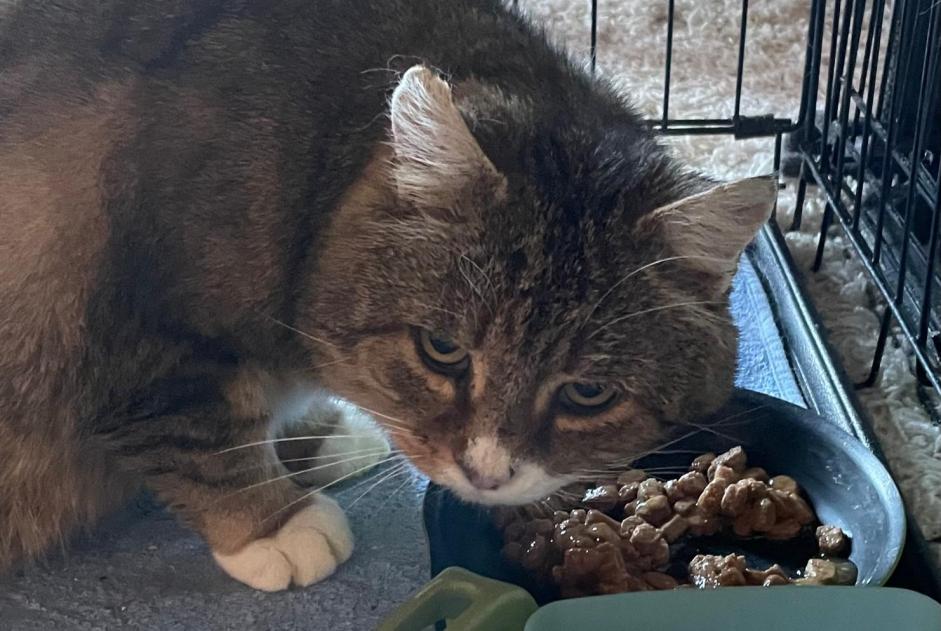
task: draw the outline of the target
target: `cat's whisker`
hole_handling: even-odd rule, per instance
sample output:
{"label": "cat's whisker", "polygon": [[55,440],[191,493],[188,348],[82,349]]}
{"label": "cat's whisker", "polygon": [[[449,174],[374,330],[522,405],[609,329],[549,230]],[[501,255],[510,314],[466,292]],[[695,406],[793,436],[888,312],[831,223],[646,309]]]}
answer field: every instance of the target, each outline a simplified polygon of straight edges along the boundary
{"label": "cat's whisker", "polygon": [[[744,423],[751,422],[749,415],[767,406],[760,405],[730,415],[706,424],[701,424],[693,422],[684,422],[683,424],[696,428],[657,448],[638,454],[611,461],[606,465],[613,468],[633,465],[637,461],[648,456],[665,455],[700,455],[703,450],[683,449],[667,449],[663,448],[704,432],[715,434],[733,442],[738,442],[739,439],[731,435],[719,431],[716,427],[726,427]],[[666,471],[672,468],[653,468],[647,467],[643,469],[648,472],[661,471]],[[591,473],[604,473],[599,470],[592,470]],[[679,470],[679,465],[674,469]]]}
{"label": "cat's whisker", "polygon": [[[573,474],[587,474],[610,475],[625,471],[624,467],[614,467],[607,469],[579,469],[574,471]],[[642,470],[647,473],[668,472],[680,470],[688,470],[687,466],[674,465],[676,466],[646,467]]]}
{"label": "cat's whisker", "polygon": [[378,506],[377,512],[381,512],[392,498],[397,496],[413,479],[410,470],[406,468],[403,471],[405,475],[402,482],[392,493],[388,494],[379,507]]}
{"label": "cat's whisker", "polygon": [[416,434],[412,430],[403,428],[383,426],[380,426],[380,431],[385,433],[393,441],[397,438],[414,438]]}
{"label": "cat's whisker", "polygon": [[264,485],[316,471],[355,461],[374,457],[379,454],[372,453],[349,457],[340,460],[314,466],[297,471],[284,474],[249,485],[232,492],[226,495],[231,495],[244,492]]}
{"label": "cat's whisker", "polygon": [[395,488],[392,492],[386,494],[385,498],[379,506],[377,512],[381,511],[386,505],[393,495],[397,494],[399,492],[413,479],[412,474],[412,470],[408,467],[404,467],[393,476],[386,481],[386,483],[400,479],[402,480],[401,484]]}
{"label": "cat's whisker", "polygon": [[461,258],[466,261],[476,269],[484,279],[492,292],[495,294],[496,290],[495,286],[491,279],[484,269],[479,265],[472,259],[462,253]]}
{"label": "cat's whisker", "polygon": [[657,450],[657,455],[698,455],[702,453],[702,450],[688,449],[678,449],[668,450]]}
{"label": "cat's whisker", "polygon": [[722,301],[710,300],[708,301],[691,301],[668,304],[632,312],[621,316],[616,317],[601,325],[588,335],[586,339],[591,339],[607,328],[623,321],[644,315],[657,312],[676,308],[687,307],[692,307],[708,305],[717,305],[726,304]]}
{"label": "cat's whisker", "polygon": [[704,425],[687,421],[685,424],[689,426],[697,428],[697,432],[709,433],[720,437],[735,443],[739,442],[740,439],[732,435],[720,431],[714,427],[709,425]]}
{"label": "cat's whisker", "polygon": [[[768,405],[762,404],[728,416],[724,417],[721,419],[708,423],[707,426],[726,426],[734,424],[741,424],[750,422],[754,419],[748,418],[752,413],[766,408]],[[742,417],[746,417],[745,419],[736,423],[731,423],[729,422]]]}
{"label": "cat's whisker", "polygon": [[[399,429],[409,433],[413,434],[414,427],[412,426],[402,419],[387,415],[363,406],[359,405],[357,407],[361,410],[370,414],[386,420],[387,422],[391,423],[393,428]],[[386,426],[386,422],[381,425]]]}
{"label": "cat's whisker", "polygon": [[333,458],[337,458],[355,455],[374,453],[389,453],[389,455],[398,454],[402,453],[401,450],[393,449],[387,452],[386,447],[375,447],[339,453],[286,459],[279,460],[283,463],[311,461],[314,460],[324,460]]}
{"label": "cat's whisker", "polygon": [[[334,454],[330,454],[295,458],[285,459],[278,459],[277,462],[281,464],[295,462],[300,462],[316,460],[338,460],[349,456],[370,455],[381,456],[390,453],[399,453],[397,449],[392,452],[388,452],[384,447],[373,447],[366,449],[362,449]],[[269,468],[273,467],[272,462],[267,461],[260,464],[237,469],[237,473],[246,472]],[[335,461],[328,464],[338,464]]]}
{"label": "cat's whisker", "polygon": [[387,420],[377,423],[378,428],[391,433],[396,433],[399,435],[406,435],[404,436],[414,435],[414,428],[406,425],[400,424]]}
{"label": "cat's whisker", "polygon": [[694,255],[679,255],[673,256],[665,257],[643,265],[635,269],[613,284],[596,302],[589,311],[582,325],[585,326],[606,298],[621,285],[631,278],[650,268],[670,262],[691,259],[700,259],[721,262],[725,261],[717,257],[713,257]]}
{"label": "cat's whisker", "polygon": [[[350,131],[356,132],[360,132],[364,131],[373,125],[378,121],[383,119],[388,116],[383,112],[371,118],[368,122],[363,125],[354,128]],[[376,88],[384,86],[375,85],[371,86],[366,86],[366,88]]]}
{"label": "cat's whisker", "polygon": [[307,370],[318,370],[327,367],[344,363],[350,360],[348,358],[342,358],[334,360],[325,362],[314,366]]}
{"label": "cat's whisker", "polygon": [[463,316],[455,311],[451,310],[445,308],[427,304],[426,303],[416,302],[415,305],[419,307],[433,311],[438,311],[450,315],[455,318],[460,320]]}
{"label": "cat's whisker", "polygon": [[345,439],[362,438],[361,434],[328,434],[326,435],[315,435],[295,436],[269,439],[247,443],[227,448],[214,453],[212,455],[220,455],[234,451],[254,447],[283,442],[309,440],[338,439]]}
{"label": "cat's whisker", "polygon": [[[592,469],[595,471],[601,471],[605,470],[609,471],[618,470],[622,471],[633,466],[637,460],[644,456],[637,457],[628,457],[611,460],[603,464],[607,469]],[[657,450],[653,455],[698,455],[702,453],[702,450],[695,450],[679,449],[677,450]],[[651,467],[639,467],[645,470],[651,470]]]}
{"label": "cat's whisker", "polygon": [[266,521],[278,514],[297,504],[310,498],[326,489],[336,485],[345,480],[355,476],[369,469],[390,461],[401,456],[396,455],[382,460],[376,463],[371,463],[357,469],[335,479],[330,482],[310,491],[291,501],[269,515],[265,517],[262,521]]}
{"label": "cat's whisker", "polygon": [[[352,485],[349,489],[346,489],[347,492],[352,492],[373,480],[378,476],[383,474],[386,470],[377,467],[376,471],[372,472],[361,480]],[[393,462],[408,462],[410,459],[403,454],[398,454],[396,458],[386,461],[385,465]],[[420,456],[416,456],[415,459],[421,458]]]}
{"label": "cat's whisker", "polygon": [[[644,473],[651,475],[662,473],[667,473],[679,471],[688,471],[688,466],[682,466],[678,465],[676,466],[648,467],[643,469]],[[613,469],[588,471],[581,471],[578,473],[589,473],[599,475],[605,475],[610,476],[625,471],[621,468],[617,468]]]}
{"label": "cat's whisker", "polygon": [[670,440],[656,447],[632,455],[626,456],[619,461],[612,461],[615,465],[620,463],[629,464],[633,463],[645,457],[661,453],[670,446],[687,439],[695,435],[698,431],[691,431],[680,436]]}
{"label": "cat's whisker", "polygon": [[[687,472],[689,470],[685,469],[666,470],[662,471],[650,472],[646,473],[648,478],[655,478],[659,479],[668,476],[677,476]],[[594,473],[581,475],[575,479],[581,482],[598,482],[599,478],[603,478],[602,474]]]}
{"label": "cat's whisker", "polygon": [[403,462],[394,466],[371,485],[361,494],[345,507],[349,510],[360,500],[373,490],[403,470],[408,466],[408,462]]}
{"label": "cat's whisker", "polygon": [[333,348],[338,348],[337,345],[326,340],[316,337],[267,314],[262,314],[262,315],[276,324],[281,326],[306,338],[311,340]]}
{"label": "cat's whisker", "polygon": [[[646,471],[653,471],[661,469],[674,469],[681,466],[686,466],[688,465],[672,464],[654,465],[642,467],[634,467],[635,461],[624,463],[613,462],[607,465],[607,469],[597,469],[600,470],[605,470],[609,472],[618,471],[622,472],[626,470],[637,468]],[[658,452],[657,455],[670,455],[662,452]]]}
{"label": "cat's whisker", "polygon": [[414,437],[414,432],[409,429],[402,427],[383,425],[379,425],[377,430],[385,433],[393,437]]}
{"label": "cat's whisker", "polygon": [[492,315],[494,312],[494,307],[492,303],[492,298],[488,299],[484,293],[469,276],[461,262],[466,262],[470,265],[484,278],[490,289],[493,298],[496,296],[496,289],[490,278],[480,266],[465,254],[461,254],[459,261],[458,268],[462,276],[471,288],[475,294],[477,294],[485,304]]}

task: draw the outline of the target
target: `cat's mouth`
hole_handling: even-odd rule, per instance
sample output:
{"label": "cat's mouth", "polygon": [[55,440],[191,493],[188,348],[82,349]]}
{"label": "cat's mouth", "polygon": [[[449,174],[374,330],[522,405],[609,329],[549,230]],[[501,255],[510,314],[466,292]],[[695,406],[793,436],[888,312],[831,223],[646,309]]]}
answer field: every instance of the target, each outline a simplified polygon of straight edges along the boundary
{"label": "cat's mouth", "polygon": [[416,468],[438,485],[449,489],[464,501],[485,505],[516,505],[527,504],[544,498],[575,481],[578,476],[553,473],[537,462],[515,458],[508,448],[493,436],[478,436],[468,441],[464,450],[459,453],[441,445],[445,440],[434,440],[426,435],[394,429],[390,436],[400,453],[408,458]]}
{"label": "cat's mouth", "polygon": [[503,483],[490,488],[481,488],[472,483],[461,467],[454,464],[446,466],[435,472],[424,471],[435,483],[448,488],[464,501],[485,505],[519,505],[531,503],[549,496],[573,481],[573,476],[561,476],[548,473],[542,466],[532,463],[524,463],[516,467],[513,476]]}

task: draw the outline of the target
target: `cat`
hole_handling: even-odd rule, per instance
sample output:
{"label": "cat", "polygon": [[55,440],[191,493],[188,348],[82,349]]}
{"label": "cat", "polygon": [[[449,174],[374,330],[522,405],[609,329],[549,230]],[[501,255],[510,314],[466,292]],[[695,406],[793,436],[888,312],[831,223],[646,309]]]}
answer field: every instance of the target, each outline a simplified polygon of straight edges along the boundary
{"label": "cat", "polygon": [[[351,531],[338,504],[287,477],[272,440],[293,420],[343,434],[346,400],[373,417],[418,470],[466,500],[483,504],[525,503],[544,496],[588,472],[656,448],[688,421],[718,409],[731,393],[737,346],[727,298],[739,255],[771,213],[777,187],[768,176],[717,184],[684,168],[658,143],[623,97],[547,42],[545,34],[498,0],[199,0],[51,0],[3,5],[0,30],[0,567],[8,569],[51,548],[146,486],[207,541],[218,564],[234,578],[263,591],[311,584],[331,574],[353,552]],[[359,433],[363,467],[382,459],[384,438]]]}

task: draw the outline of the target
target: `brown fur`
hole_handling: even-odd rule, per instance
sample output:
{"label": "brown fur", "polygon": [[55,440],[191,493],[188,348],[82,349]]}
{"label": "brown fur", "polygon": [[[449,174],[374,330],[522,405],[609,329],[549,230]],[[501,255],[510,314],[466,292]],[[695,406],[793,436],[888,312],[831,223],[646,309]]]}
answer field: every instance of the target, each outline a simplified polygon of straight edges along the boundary
{"label": "brown fur", "polygon": [[[85,310],[108,238],[108,226],[102,210],[99,176],[103,161],[129,131],[125,105],[126,86],[102,86],[89,104],[65,111],[47,101],[5,122],[0,149],[0,279],[0,301],[4,306],[0,329],[0,394],[2,422],[0,428],[0,563],[21,553],[34,554],[62,540],[78,525],[91,524],[104,512],[122,500],[135,484],[115,474],[115,463],[99,449],[80,442],[77,412],[80,393],[73,388],[83,379],[78,370],[85,347]],[[23,415],[26,410],[42,415],[42,431],[36,432]],[[26,134],[30,119],[38,118],[47,124],[38,133]]]}

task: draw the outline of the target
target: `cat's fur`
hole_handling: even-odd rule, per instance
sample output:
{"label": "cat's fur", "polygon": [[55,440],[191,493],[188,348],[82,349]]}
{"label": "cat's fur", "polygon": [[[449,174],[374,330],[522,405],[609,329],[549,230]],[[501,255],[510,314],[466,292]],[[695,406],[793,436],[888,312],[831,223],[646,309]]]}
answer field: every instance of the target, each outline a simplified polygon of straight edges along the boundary
{"label": "cat's fur", "polygon": [[[261,484],[283,472],[270,445],[230,449],[271,437],[273,420],[309,405],[311,388],[324,387],[372,412],[420,469],[470,500],[489,503],[530,501],[589,469],[654,448],[685,420],[717,409],[731,390],[736,344],[726,296],[739,253],[770,212],[775,186],[767,179],[717,187],[678,168],[616,93],[553,50],[540,33],[495,0],[176,0],[46,0],[2,5],[0,29],[0,568],[41,552],[145,483],[206,538],[220,563],[236,578],[266,590],[317,581],[349,555],[352,543],[341,511],[322,495],[311,501],[289,478]],[[446,333],[472,352],[472,370],[456,382],[428,370],[416,355],[413,326]],[[615,381],[626,395],[619,404],[594,418],[564,414],[554,402],[558,386],[570,380]],[[494,490],[472,485],[465,470],[500,482]]]}

